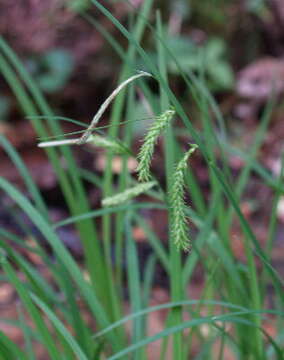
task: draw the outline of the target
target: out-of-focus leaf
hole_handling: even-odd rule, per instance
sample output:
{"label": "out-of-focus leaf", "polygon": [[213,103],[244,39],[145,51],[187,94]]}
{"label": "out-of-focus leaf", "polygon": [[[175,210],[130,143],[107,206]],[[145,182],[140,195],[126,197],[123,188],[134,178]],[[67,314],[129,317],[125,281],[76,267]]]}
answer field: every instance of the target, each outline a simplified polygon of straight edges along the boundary
{"label": "out-of-focus leaf", "polygon": [[9,114],[11,107],[11,103],[8,97],[4,96],[0,96],[0,122],[3,121],[5,121]]}
{"label": "out-of-focus leaf", "polygon": [[234,82],[234,78],[232,69],[229,63],[225,59],[225,52],[226,48],[225,44],[223,40],[219,38],[211,38],[206,45],[205,50],[206,57],[205,66],[209,78],[212,83],[211,89],[222,90],[227,89],[232,87]]}
{"label": "out-of-focus leaf", "polygon": [[46,69],[44,73],[40,74],[37,79],[39,86],[46,92],[51,93],[59,90],[63,88],[69,79],[74,67],[73,59],[69,52],[60,49],[56,49],[49,52],[42,58],[42,63],[45,69]]}
{"label": "out-of-focus leaf", "polygon": [[225,61],[221,61],[209,67],[208,68],[208,72],[214,84],[216,84],[217,90],[221,88],[222,89],[228,89],[232,87],[234,82],[234,78],[232,70],[228,63],[224,62]]}
{"label": "out-of-focus leaf", "polygon": [[[185,72],[194,71],[199,71],[201,65],[203,66],[204,74],[208,82],[208,87],[212,90],[218,91],[231,88],[233,86],[234,80],[233,72],[229,63],[226,59],[226,44],[221,38],[213,37],[206,42],[202,46],[198,46],[191,41],[190,37],[180,36],[172,36],[167,38],[166,43],[168,48],[175,57],[175,60],[169,56],[167,64],[169,72],[177,76],[181,70]],[[202,57],[204,57],[204,61],[202,63]]]}
{"label": "out-of-focus leaf", "polygon": [[88,9],[91,5],[91,4],[90,0],[71,0],[66,1],[66,6],[71,10],[74,12],[78,12],[79,13],[88,10]]}
{"label": "out-of-focus leaf", "polygon": [[224,55],[225,49],[225,44],[223,40],[219,38],[214,38],[216,37],[209,39],[205,46],[206,55],[207,59],[208,62],[213,61],[215,61],[214,62],[218,60]]}
{"label": "out-of-focus leaf", "polygon": [[[169,37],[167,40],[167,45],[171,51],[175,56],[182,70],[186,71],[190,70],[197,69],[198,65],[198,49],[194,43],[190,39],[185,37],[180,36],[178,37]],[[177,74],[179,70],[176,64],[171,58],[168,63],[168,67],[170,72]]]}

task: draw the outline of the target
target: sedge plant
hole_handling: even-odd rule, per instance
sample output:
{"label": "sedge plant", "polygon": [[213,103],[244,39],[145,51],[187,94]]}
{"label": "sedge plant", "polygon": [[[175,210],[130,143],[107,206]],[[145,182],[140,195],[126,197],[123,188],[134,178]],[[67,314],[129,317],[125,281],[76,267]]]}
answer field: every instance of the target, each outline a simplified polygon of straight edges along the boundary
{"label": "sedge plant", "polygon": [[[278,177],[269,173],[258,160],[258,151],[264,140],[271,115],[272,101],[268,104],[259,124],[251,152],[241,151],[229,142],[223,116],[208,88],[201,68],[199,74],[185,73],[165,40],[167,25],[158,13],[155,25],[148,20],[154,5],[153,0],[145,0],[139,12],[134,12],[128,29],[118,21],[102,2],[91,0],[89,5],[94,7],[115,26],[128,42],[127,50],[88,12],[89,7],[80,7],[80,15],[97,29],[121,59],[122,65],[117,87],[102,105],[80,137],[68,139],[63,136],[59,122],[34,81],[16,54],[4,39],[0,39],[0,71],[13,92],[24,114],[28,116],[40,138],[55,137],[39,144],[47,153],[58,179],[70,216],[61,222],[53,223],[50,218],[47,204],[18,152],[4,136],[0,136],[0,143],[24,181],[28,196],[0,176],[0,188],[12,199],[14,206],[10,213],[27,237],[34,240],[34,247],[24,241],[22,237],[5,228],[0,228],[1,268],[1,280],[10,283],[16,291],[20,300],[17,319],[4,318],[0,321],[16,327],[23,333],[24,347],[16,343],[0,330],[0,359],[37,359],[36,344],[41,344],[49,359],[150,359],[151,355],[161,359],[227,359],[283,359],[283,281],[272,265],[271,252],[277,220],[276,208],[283,193],[283,169]],[[273,200],[267,249],[261,246],[253,228],[241,211],[241,202],[244,191],[251,178],[252,173],[270,190]],[[135,116],[135,92],[138,84],[148,108],[157,115],[146,131],[136,158],[137,172],[130,176],[126,160],[135,156],[130,147],[134,138],[133,127]],[[79,146],[94,146],[107,152],[105,172],[100,176],[77,166],[72,153]],[[176,65],[182,82],[192,97],[192,103],[201,118],[198,126],[192,121],[187,103],[173,93],[167,74],[167,61],[169,57]],[[84,262],[79,264],[60,240],[57,230],[73,223],[77,230],[84,249]],[[158,265],[163,269],[170,285],[169,301],[151,307],[154,277]],[[164,225],[169,237],[163,242],[143,215],[143,209],[168,212],[168,223]],[[137,225],[143,230],[152,252],[142,269],[139,263],[139,250],[132,233]],[[193,167],[190,163],[190,155],[203,160],[208,174],[208,194],[204,194]],[[160,182],[152,164],[158,140],[163,143],[165,183]],[[100,188],[102,193],[101,208],[90,209],[88,197],[83,186],[84,180]],[[163,330],[149,335],[149,320],[152,314],[161,311],[168,311]],[[48,282],[39,269],[11,244],[24,249],[39,257],[43,266],[49,270],[53,282]],[[240,229],[238,240],[244,250],[244,259],[240,260],[233,251],[231,232],[232,227],[238,221]],[[22,223],[21,212],[25,212],[53,251],[52,258],[38,236]],[[227,160],[231,154],[238,155],[245,163],[237,179],[232,173]],[[141,44],[146,29],[156,44],[157,63]],[[201,274],[204,282],[199,298],[194,298],[192,278]],[[98,122],[108,108],[110,115],[106,134],[99,133]],[[121,156],[123,170],[114,178],[112,164],[114,154]],[[179,140],[180,129],[192,145],[185,151]],[[273,289],[273,306],[267,306],[267,288]],[[156,81],[159,86],[158,99],[151,86],[148,81]],[[137,60],[145,66],[146,71],[136,73]],[[102,219],[102,232],[97,232],[96,219]],[[151,344],[161,339],[158,354]],[[272,338],[267,329],[273,325],[276,335]],[[122,288],[126,282],[128,290],[127,299]],[[131,310],[125,314],[126,300]],[[62,168],[61,158],[68,165]],[[124,114],[128,118],[121,125]],[[183,124],[177,126],[177,118]]]}

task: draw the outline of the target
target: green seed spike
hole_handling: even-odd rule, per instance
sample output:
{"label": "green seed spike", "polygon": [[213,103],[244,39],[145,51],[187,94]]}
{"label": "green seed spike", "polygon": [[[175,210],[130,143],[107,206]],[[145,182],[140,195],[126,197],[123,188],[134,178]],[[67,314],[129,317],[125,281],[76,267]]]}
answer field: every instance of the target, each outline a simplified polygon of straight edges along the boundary
{"label": "green seed spike", "polygon": [[145,137],[138,156],[139,163],[137,168],[138,176],[138,181],[148,181],[151,179],[150,170],[150,166],[153,155],[154,147],[160,134],[164,131],[173,117],[175,113],[175,109],[171,109],[166,111],[157,117],[155,121],[149,129]]}
{"label": "green seed spike", "polygon": [[97,135],[90,135],[88,143],[96,147],[100,147],[109,150],[113,151],[114,153],[121,154],[127,154],[128,152],[125,146],[122,145],[119,141],[113,140],[103,136]]}
{"label": "green seed spike", "polygon": [[155,185],[156,185],[156,181],[150,181],[152,182],[141,183],[135,186],[115,195],[106,198],[102,200],[102,205],[105,206],[113,206],[118,205],[127,201],[147,191]]}
{"label": "green seed spike", "polygon": [[177,165],[173,175],[173,180],[169,197],[170,206],[172,210],[172,217],[171,232],[173,240],[178,250],[190,251],[191,246],[191,242],[189,237],[188,228],[188,218],[185,212],[184,191],[184,172],[187,167],[187,162],[192,153],[199,147],[195,144],[192,144],[189,150],[185,154],[183,158],[181,159]]}

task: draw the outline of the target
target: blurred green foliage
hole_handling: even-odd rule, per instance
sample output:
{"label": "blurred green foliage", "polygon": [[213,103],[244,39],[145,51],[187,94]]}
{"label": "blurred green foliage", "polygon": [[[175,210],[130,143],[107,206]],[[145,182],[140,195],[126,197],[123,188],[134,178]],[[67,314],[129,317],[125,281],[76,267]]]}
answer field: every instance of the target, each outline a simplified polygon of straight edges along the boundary
{"label": "blurred green foliage", "polygon": [[246,5],[247,9],[253,13],[257,14],[255,15],[260,15],[260,16],[265,12],[266,8],[266,1],[264,0],[247,0]]}
{"label": "blurred green foliage", "polygon": [[41,89],[46,93],[53,93],[63,89],[70,78],[74,69],[74,61],[72,55],[68,51],[61,49],[53,49],[39,57],[31,59],[28,61],[29,68],[34,77],[37,81],[37,83]]}
{"label": "blurred green foliage", "polygon": [[191,1],[187,0],[191,5],[192,12],[192,16],[196,18],[205,26],[222,26],[227,23],[226,9],[231,6],[234,2],[225,0],[202,0],[204,1],[196,0]]}
{"label": "blurred green foliage", "polygon": [[[221,38],[217,37],[211,37],[202,45],[197,45],[188,37],[180,35],[176,36],[169,36],[166,40],[166,44],[172,55],[176,58],[168,57],[167,62],[169,74],[170,73],[174,75],[179,75],[181,71],[186,73],[191,72],[202,72],[208,81],[208,87],[213,91],[221,91],[231,89],[234,84],[234,74],[226,55],[227,50],[225,41]],[[156,57],[153,53],[152,57]]]}
{"label": "blurred green foliage", "polygon": [[0,95],[0,122],[3,121],[7,120],[8,117],[10,113],[11,109],[11,100],[7,97],[3,95]]}
{"label": "blurred green foliage", "polygon": [[88,10],[91,5],[92,5],[90,0],[71,0],[67,1],[66,0],[66,5],[71,11],[80,13],[80,12]]}

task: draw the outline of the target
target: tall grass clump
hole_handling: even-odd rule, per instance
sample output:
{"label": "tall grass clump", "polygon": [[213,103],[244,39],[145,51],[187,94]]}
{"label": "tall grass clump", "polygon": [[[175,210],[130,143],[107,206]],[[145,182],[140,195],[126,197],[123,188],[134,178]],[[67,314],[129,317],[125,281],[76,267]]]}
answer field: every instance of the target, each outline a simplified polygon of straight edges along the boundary
{"label": "tall grass clump", "polygon": [[[53,222],[50,218],[47,204],[20,155],[10,142],[1,134],[0,143],[22,178],[26,191],[22,191],[0,176],[0,188],[14,205],[9,210],[13,219],[33,242],[34,246],[8,229],[0,228],[1,280],[12,285],[19,297],[18,318],[13,320],[5,318],[0,321],[19,328],[23,336],[24,346],[17,344],[0,330],[0,359],[37,359],[37,345],[42,346],[48,359],[131,359],[144,360],[153,358],[182,360],[189,359],[283,359],[283,307],[284,303],[283,280],[272,265],[271,254],[277,221],[276,209],[283,193],[283,155],[280,176],[270,174],[260,163],[257,156],[266,135],[274,101],[269,101],[261,118],[249,152],[237,150],[228,140],[224,118],[208,88],[202,67],[198,73],[186,72],[167,43],[168,27],[158,11],[155,22],[149,15],[154,13],[152,0],[145,0],[138,12],[133,10],[128,28],[118,21],[108,9],[106,2],[91,0],[86,7],[75,7],[80,15],[100,32],[121,60],[121,69],[115,89],[99,108],[89,125],[78,137],[66,138],[60,127],[59,117],[55,116],[33,79],[13,50],[4,39],[0,38],[0,71],[16,98],[22,111],[30,120],[41,140],[39,145],[46,153],[57,177],[70,216],[59,222]],[[253,173],[274,196],[266,248],[261,245],[253,228],[242,212],[241,201]],[[78,147],[90,145],[103,149],[106,153],[106,164],[102,175],[97,175],[76,165],[73,153]],[[143,137],[136,156],[131,146],[135,137],[133,129],[137,105],[136,90],[139,86],[139,95],[156,116]],[[73,224],[83,245],[84,259],[80,264],[60,240],[58,229]],[[168,78],[168,59],[176,65],[180,81],[191,96],[191,104],[200,121],[196,125],[190,117],[191,110],[185,100],[176,96]],[[169,285],[169,301],[151,306],[155,277],[158,268],[164,273]],[[167,241],[161,240],[143,214],[145,209],[153,211],[166,212],[168,221],[164,225]],[[152,252],[142,267],[140,263],[141,254],[133,235],[136,227],[142,228]],[[93,17],[92,7],[108,20],[127,39],[127,48],[123,48],[116,38]],[[102,199],[100,208],[91,209],[88,196],[82,184],[87,181],[101,190]],[[189,164],[191,156],[205,164],[208,176],[206,194],[198,180],[194,166]],[[162,164],[163,178],[150,169],[158,141],[163,151]],[[47,269],[52,280],[48,281],[41,271],[25,257],[19,248],[38,256],[43,267]],[[150,328],[153,315],[160,311],[167,315],[161,330],[153,334]],[[236,177],[229,165],[228,157],[237,153],[245,164]],[[244,252],[241,260],[235,253],[232,232],[237,223],[240,228],[237,239]],[[140,40],[149,35],[156,47],[154,56],[145,50]],[[122,171],[114,177],[112,163],[115,154],[120,156]],[[24,226],[21,217],[22,212],[26,214],[41,236]],[[102,135],[98,122],[108,108],[109,122]],[[194,298],[193,280],[196,275],[202,283],[198,297]],[[128,159],[134,157],[138,165],[135,173],[131,174],[127,167]],[[181,132],[192,145],[185,151],[180,139]],[[52,251],[52,257],[46,249],[42,237]],[[99,232],[96,226],[96,219],[102,220]],[[268,288],[273,295],[269,304],[267,295]],[[137,63],[146,70],[137,73]],[[271,326],[275,331],[275,337],[270,335]],[[151,346],[160,339],[159,347]]]}

